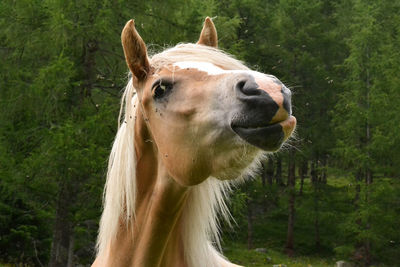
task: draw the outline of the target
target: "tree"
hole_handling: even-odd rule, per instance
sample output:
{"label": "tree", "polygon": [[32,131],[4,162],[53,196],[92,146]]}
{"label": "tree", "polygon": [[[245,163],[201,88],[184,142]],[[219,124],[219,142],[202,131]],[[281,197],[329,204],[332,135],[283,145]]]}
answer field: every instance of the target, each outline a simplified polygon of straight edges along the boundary
{"label": "tree", "polygon": [[352,12],[341,18],[341,24],[352,25],[348,29],[348,35],[347,44],[349,48],[349,54],[343,65],[347,74],[343,84],[345,91],[340,94],[340,100],[336,105],[334,121],[338,138],[336,151],[340,157],[344,166],[352,170],[356,185],[354,201],[356,210],[352,219],[355,226],[353,233],[355,238],[353,255],[354,259],[358,261],[365,266],[370,266],[373,261],[373,246],[379,246],[374,238],[375,226],[372,222],[372,193],[375,189],[373,175],[380,170],[375,166],[390,166],[392,161],[381,162],[382,152],[391,154],[392,149],[386,146],[397,143],[397,137],[391,136],[391,142],[382,142],[382,129],[388,127],[394,121],[398,121],[398,114],[393,114],[390,120],[386,119],[387,114],[393,112],[389,105],[396,104],[399,99],[393,98],[394,101],[387,102],[398,85],[394,85],[389,82],[392,78],[382,74],[397,68],[389,64],[383,67],[382,63],[394,56],[398,56],[398,51],[392,49],[391,43],[395,42],[392,34],[398,27],[388,16],[388,12],[398,12],[400,4],[387,1],[378,3],[370,1],[360,1],[356,0],[349,3],[343,3],[341,9],[348,9],[350,4]]}

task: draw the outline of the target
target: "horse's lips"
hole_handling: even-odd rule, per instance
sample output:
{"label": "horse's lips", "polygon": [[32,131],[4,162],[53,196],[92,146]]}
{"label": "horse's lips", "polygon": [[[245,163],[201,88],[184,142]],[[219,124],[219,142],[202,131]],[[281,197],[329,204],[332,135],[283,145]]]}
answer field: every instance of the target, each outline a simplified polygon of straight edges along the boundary
{"label": "horse's lips", "polygon": [[252,127],[232,125],[231,127],[236,134],[248,143],[266,151],[274,151],[278,150],[286,139],[290,136],[294,129],[296,124],[296,118],[291,116],[284,121],[269,125],[265,126],[257,127]]}

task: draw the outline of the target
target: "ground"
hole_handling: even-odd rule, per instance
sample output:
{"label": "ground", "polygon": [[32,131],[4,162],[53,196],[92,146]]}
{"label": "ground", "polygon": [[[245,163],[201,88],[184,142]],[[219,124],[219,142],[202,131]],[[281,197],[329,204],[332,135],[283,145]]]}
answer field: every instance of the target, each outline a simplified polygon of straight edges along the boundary
{"label": "ground", "polygon": [[242,265],[248,267],[260,267],[277,265],[282,264],[292,267],[325,267],[327,266],[332,267],[335,263],[335,259],[313,258],[302,256],[290,258],[284,254],[275,250],[272,250],[267,248],[267,252],[265,253],[258,252],[254,250],[248,250],[241,244],[231,243],[226,246],[225,244],[224,254],[231,262]]}

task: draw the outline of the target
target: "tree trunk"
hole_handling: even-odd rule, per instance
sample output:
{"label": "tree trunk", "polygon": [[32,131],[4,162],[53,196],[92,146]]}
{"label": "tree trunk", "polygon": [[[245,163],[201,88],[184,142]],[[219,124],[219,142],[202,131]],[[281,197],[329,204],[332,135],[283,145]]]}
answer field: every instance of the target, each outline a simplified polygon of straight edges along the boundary
{"label": "tree trunk", "polygon": [[288,209],[289,211],[288,220],[288,224],[287,237],[285,249],[286,254],[290,257],[294,255],[294,234],[295,212],[295,152],[294,148],[291,148],[289,152],[288,176],[288,177],[289,201]]}
{"label": "tree trunk", "polygon": [[248,197],[246,200],[247,206],[247,219],[248,223],[247,234],[247,246],[248,250],[252,249],[253,247],[253,218],[251,202]]}
{"label": "tree trunk", "polygon": [[308,161],[305,159],[303,159],[301,167],[299,168],[300,184],[299,194],[301,197],[303,193],[304,181],[305,177],[308,171]]}
{"label": "tree trunk", "polygon": [[323,182],[324,179],[323,174],[319,177],[318,166],[319,160],[316,159],[312,161],[311,168],[311,180],[314,191],[314,215],[315,213],[314,221],[315,247],[317,251],[320,249],[320,237],[319,216],[319,204],[320,190],[320,186]]}
{"label": "tree trunk", "polygon": [[[364,266],[371,266],[372,262],[371,247],[371,243],[370,238],[366,237],[364,241],[364,251],[365,255]],[[367,168],[366,173],[365,171],[366,188],[365,201],[368,207],[370,204],[370,189],[372,182],[372,172],[370,168]],[[371,225],[370,220],[370,216],[366,215],[368,216],[365,219],[365,229],[370,232]]]}
{"label": "tree trunk", "polygon": [[280,156],[277,159],[277,167],[275,177],[276,184],[281,185],[283,185],[282,178],[282,160]]}
{"label": "tree trunk", "polygon": [[318,181],[313,184],[314,190],[314,210],[315,216],[314,220],[315,240],[315,245],[316,251],[319,251],[320,247],[320,237],[319,218],[319,208],[320,188],[320,184]]}
{"label": "tree trunk", "polygon": [[269,157],[267,164],[266,175],[268,184],[271,185],[273,184],[274,166],[274,163],[272,159],[270,158]]}
{"label": "tree trunk", "polygon": [[355,209],[358,209],[359,205],[360,192],[361,190],[360,181],[362,181],[362,171],[363,170],[359,169],[356,174],[355,177],[356,180],[355,195],[354,201]]}
{"label": "tree trunk", "polygon": [[311,177],[311,181],[313,184],[317,182],[318,180],[317,165],[317,161],[318,160],[314,159],[311,164],[311,169],[310,173]]}
{"label": "tree trunk", "polygon": [[67,267],[69,250],[70,246],[70,234],[71,230],[69,218],[70,197],[69,196],[68,191],[65,185],[61,185],[61,189],[58,197],[58,201],[57,205],[55,223],[53,233],[53,237],[50,258],[49,267]]}
{"label": "tree trunk", "polygon": [[322,159],[322,165],[321,182],[324,184],[328,183],[327,182],[327,159],[325,154]]}
{"label": "tree trunk", "polygon": [[74,263],[74,240],[75,242],[74,236],[73,229],[71,232],[70,239],[68,255],[68,258],[67,267],[71,267],[75,266]]}
{"label": "tree trunk", "polygon": [[[369,166],[371,156],[369,147],[371,139],[371,128],[368,116],[367,118],[366,125],[366,134],[365,145],[367,153],[367,166],[365,172],[365,180],[366,188],[365,201],[367,206],[371,205],[370,204],[370,187],[372,183],[373,176],[372,171]],[[365,255],[364,259],[364,266],[371,266],[371,253],[370,249],[371,243],[369,237],[366,237],[364,241],[364,251]],[[366,70],[366,105],[367,113],[370,109],[370,82],[369,67]],[[368,214],[365,220],[365,229],[370,231],[371,226]],[[367,46],[367,57],[369,60],[369,50]]]}
{"label": "tree trunk", "polygon": [[371,185],[373,181],[373,174],[370,168],[369,167],[366,171],[366,183],[367,185]]}
{"label": "tree trunk", "polygon": [[265,162],[261,162],[262,167],[262,171],[261,176],[262,186],[265,187],[266,182],[267,168],[265,164]]}

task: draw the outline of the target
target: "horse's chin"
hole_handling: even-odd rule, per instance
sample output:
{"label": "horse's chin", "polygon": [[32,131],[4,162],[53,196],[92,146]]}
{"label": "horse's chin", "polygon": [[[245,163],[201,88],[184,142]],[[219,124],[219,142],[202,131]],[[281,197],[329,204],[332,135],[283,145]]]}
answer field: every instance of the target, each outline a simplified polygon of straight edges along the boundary
{"label": "horse's chin", "polygon": [[259,161],[266,157],[266,153],[258,148],[248,144],[241,141],[243,144],[240,149],[236,151],[237,155],[229,159],[227,164],[216,173],[213,173],[213,177],[217,178],[219,180],[242,180],[246,179],[250,176],[256,171],[259,166]]}

